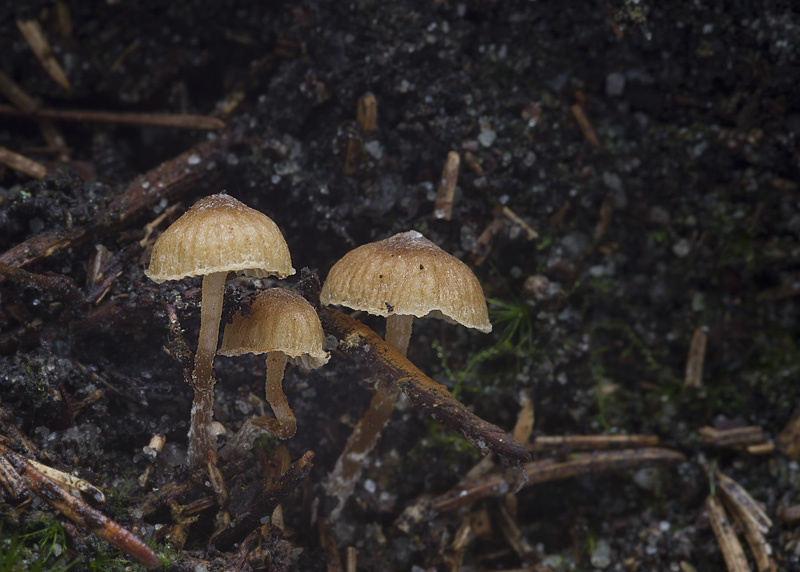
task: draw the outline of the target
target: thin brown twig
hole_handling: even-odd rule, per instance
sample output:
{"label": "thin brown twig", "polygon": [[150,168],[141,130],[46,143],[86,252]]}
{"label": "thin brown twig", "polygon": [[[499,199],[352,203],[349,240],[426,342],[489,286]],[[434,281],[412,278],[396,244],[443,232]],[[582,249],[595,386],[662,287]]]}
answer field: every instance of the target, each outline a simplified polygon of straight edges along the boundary
{"label": "thin brown twig", "polygon": [[6,97],[14,106],[23,112],[30,113],[34,111],[38,106],[35,100],[26,93],[24,89],[6,74],[0,71],[0,93]]}
{"label": "thin brown twig", "polygon": [[21,117],[28,116],[37,119],[47,119],[67,121],[111,124],[122,125],[205,130],[220,130],[226,127],[225,122],[215,117],[204,115],[186,114],[124,112],[114,112],[90,110],[36,108],[32,110],[22,110],[6,105],[0,105],[0,115]]}
{"label": "thin brown twig", "polygon": [[0,453],[9,461],[21,478],[26,488],[37,494],[41,499],[80,526],[89,530],[132,557],[149,569],[153,569],[161,566],[161,561],[154,551],[138,537],[80,499],[71,495],[62,489],[52,480],[43,474],[24,458],[0,443]]}
{"label": "thin brown twig", "polygon": [[576,435],[574,436],[537,436],[534,441],[527,446],[528,451],[546,451],[558,449],[563,449],[569,451],[586,451],[622,448],[655,447],[659,445],[659,437],[649,435]]}
{"label": "thin brown twig", "polygon": [[48,75],[65,90],[70,90],[70,83],[63,69],[53,54],[51,47],[42,30],[41,26],[37,20],[17,20],[17,26],[31,49]]}
{"label": "thin brown twig", "polygon": [[0,147],[0,163],[4,164],[9,167],[17,171],[36,179],[41,179],[48,174],[47,168],[43,165],[18,153],[10,150],[4,147]]}
{"label": "thin brown twig", "polygon": [[214,161],[230,142],[230,135],[226,133],[210,141],[206,141],[136,178],[103,209],[94,216],[89,224],[66,230],[51,230],[45,231],[13,247],[0,256],[0,263],[20,267],[35,263],[69,248],[82,245],[91,236],[95,239],[134,222],[162,199],[172,202],[193,188],[198,181],[209,176],[209,170]]}
{"label": "thin brown twig", "polygon": [[525,461],[531,459],[526,450],[507,433],[498,427],[478,417],[452,396],[445,386],[433,381],[368,327],[353,318],[335,310],[326,309],[320,315],[327,332],[334,335],[340,340],[338,351],[357,359],[363,359],[381,373],[387,382],[393,383],[406,394],[412,404],[449,427],[458,431],[484,455],[492,451],[505,458],[514,461]]}
{"label": "thin brown twig", "polygon": [[[524,485],[528,486],[554,480],[558,480],[585,474],[622,470],[665,463],[677,463],[685,460],[684,455],[676,451],[660,448],[645,448],[608,452],[586,453],[575,454],[569,461],[561,461],[552,458],[528,463],[522,466],[524,474]],[[443,512],[464,506],[485,497],[501,495],[507,493],[513,485],[508,482],[504,474],[496,473],[478,480],[462,484],[432,500],[432,507],[439,512]]]}

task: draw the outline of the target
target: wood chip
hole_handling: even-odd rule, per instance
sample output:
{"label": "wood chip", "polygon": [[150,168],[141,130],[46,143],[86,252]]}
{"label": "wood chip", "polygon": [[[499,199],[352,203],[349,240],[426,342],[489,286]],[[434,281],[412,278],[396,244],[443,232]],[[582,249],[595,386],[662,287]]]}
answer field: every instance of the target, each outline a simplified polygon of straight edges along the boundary
{"label": "wood chip", "polygon": [[48,40],[44,36],[42,29],[38,21],[34,20],[18,20],[17,26],[42,66],[51,78],[65,90],[70,90],[70,85],[68,79],[63,69],[54,56]]}
{"label": "wood chip", "polygon": [[458,153],[454,151],[450,151],[447,156],[439,184],[434,206],[434,211],[433,215],[435,219],[451,220],[454,194],[458,178],[460,162],[460,157]]}
{"label": "wood chip", "polygon": [[691,342],[685,370],[685,387],[690,388],[700,388],[702,384],[702,378],[707,339],[706,327],[699,326],[695,330]]}
{"label": "wood chip", "polygon": [[377,104],[375,96],[371,93],[367,93],[358,100],[357,109],[357,122],[361,130],[362,134],[367,135],[373,133],[376,127],[377,119]]}
{"label": "wood chip", "polygon": [[705,504],[710,522],[729,572],[751,572],[742,547],[734,531],[732,524],[729,520],[721,503],[714,497],[709,495],[706,500]]}

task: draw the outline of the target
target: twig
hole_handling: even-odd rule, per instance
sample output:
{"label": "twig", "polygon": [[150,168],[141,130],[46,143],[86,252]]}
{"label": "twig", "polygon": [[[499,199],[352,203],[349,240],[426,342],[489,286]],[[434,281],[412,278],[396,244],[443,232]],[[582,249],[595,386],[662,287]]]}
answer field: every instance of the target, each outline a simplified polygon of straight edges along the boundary
{"label": "twig", "polygon": [[36,119],[47,119],[87,123],[101,123],[122,125],[205,130],[220,130],[226,127],[225,122],[218,118],[206,115],[186,114],[125,112],[112,112],[92,110],[35,108],[31,110],[22,110],[6,105],[0,105],[0,115],[20,117],[21,116],[29,116]]}
{"label": "twig", "polygon": [[[567,461],[561,462],[556,459],[546,459],[529,463],[522,466],[525,478],[524,485],[531,485],[586,474],[629,469],[663,463],[676,463],[684,461],[685,457],[680,452],[659,448],[643,448],[643,449],[577,454]],[[510,490],[511,486],[506,479],[504,474],[493,474],[479,480],[462,484],[432,500],[432,507],[440,513],[470,504],[482,498],[504,494]]]}
{"label": "twig", "polygon": [[88,496],[98,504],[104,504],[106,499],[103,492],[98,488],[85,480],[75,476],[44,465],[32,459],[27,461],[35,468],[47,477],[68,488],[79,490],[83,493]]}
{"label": "twig", "polygon": [[514,461],[527,461],[530,457],[526,450],[508,434],[498,427],[485,421],[474,414],[450,394],[446,387],[433,381],[368,327],[353,318],[335,310],[325,309],[320,316],[326,331],[339,339],[338,351],[354,358],[365,360],[389,382],[394,384],[405,393],[413,405],[420,408],[427,414],[459,432],[475,447],[485,455],[492,451],[505,458]]}
{"label": "twig", "polygon": [[96,214],[88,225],[65,230],[45,231],[11,248],[0,256],[0,263],[18,267],[22,267],[37,262],[70,248],[82,245],[90,237],[97,238],[132,223],[162,199],[171,202],[190,191],[198,181],[208,176],[212,164],[230,143],[230,135],[226,133],[210,141],[204,142],[135,179],[104,208]]}
{"label": "twig", "polygon": [[451,220],[452,214],[454,192],[457,184],[460,162],[460,157],[458,153],[454,151],[450,151],[445,162],[439,183],[437,194],[435,200],[433,217],[437,219]]}
{"label": "twig", "polygon": [[658,436],[642,435],[577,435],[575,436],[537,436],[533,442],[526,447],[530,451],[547,451],[556,449],[570,451],[587,451],[622,448],[655,447],[659,444]]}
{"label": "twig", "polygon": [[38,495],[41,499],[78,525],[87,529],[129,555],[149,569],[153,569],[161,566],[161,561],[154,551],[138,537],[80,499],[64,491],[53,481],[38,470],[25,459],[0,443],[0,454],[6,457],[20,476],[26,487]]}
{"label": "twig", "polygon": [[515,224],[521,227],[526,233],[527,240],[534,240],[538,238],[538,233],[520,217],[513,211],[509,207],[504,205],[499,210],[499,212],[510,220]]}
{"label": "twig", "polygon": [[685,372],[685,387],[690,388],[700,388],[702,384],[702,378],[707,340],[707,335],[705,327],[701,326],[695,329],[690,345]]}
{"label": "twig", "polygon": [[750,426],[721,430],[708,426],[704,426],[698,430],[704,441],[709,444],[720,447],[740,447],[764,443],[765,437],[762,426]]}
{"label": "twig", "polygon": [[36,179],[41,179],[47,175],[47,168],[43,165],[18,153],[10,150],[4,147],[0,147],[0,162],[13,169]]}
{"label": "twig", "polygon": [[591,123],[585,113],[581,104],[577,103],[571,106],[570,110],[585,138],[593,148],[597,149],[602,148],[602,144],[599,139]]}
{"label": "twig", "polygon": [[34,111],[38,106],[35,100],[27,94],[24,89],[12,79],[0,70],[0,93],[6,97],[15,107],[25,112],[30,113]]}
{"label": "twig", "polygon": [[327,572],[343,572],[343,567],[333,530],[325,517],[319,517],[318,522],[318,528],[320,543],[325,558]]}
{"label": "twig", "polygon": [[734,531],[732,524],[728,519],[723,507],[717,499],[713,496],[709,495],[706,500],[705,504],[710,522],[729,572],[750,572],[746,557],[739,541]]}
{"label": "twig", "polygon": [[262,490],[259,494],[249,505],[246,511],[238,516],[226,527],[218,531],[212,537],[209,544],[215,545],[219,550],[227,550],[236,542],[258,526],[262,518],[270,515],[273,511],[307,476],[311,471],[314,455],[313,451],[308,451],[297,461],[275,482],[267,488]]}
{"label": "twig", "polygon": [[34,20],[17,20],[17,26],[37,58],[44,69],[53,80],[66,90],[70,90],[70,84],[63,69],[54,56],[52,50],[48,41],[45,37],[38,21]]}

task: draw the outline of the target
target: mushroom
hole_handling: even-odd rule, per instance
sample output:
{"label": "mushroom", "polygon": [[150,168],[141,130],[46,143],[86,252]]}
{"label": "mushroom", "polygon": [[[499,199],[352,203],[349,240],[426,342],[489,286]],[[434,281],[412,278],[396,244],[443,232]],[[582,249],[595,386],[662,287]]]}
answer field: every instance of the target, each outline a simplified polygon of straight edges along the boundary
{"label": "mushroom", "polygon": [[291,360],[311,370],[326,364],[330,356],[324,349],[324,334],[317,312],[303,297],[292,291],[280,288],[275,288],[261,292],[252,303],[249,317],[244,317],[241,312],[234,316],[232,322],[225,329],[219,355],[238,356],[248,353],[266,354],[266,398],[275,413],[275,423],[267,427],[281,439],[288,439],[296,433],[296,420],[282,389],[282,382],[287,361]]}
{"label": "mushroom", "polygon": [[157,283],[202,275],[201,321],[199,338],[192,378],[194,394],[189,435],[188,462],[193,469],[205,465],[208,449],[216,449],[212,431],[214,384],[213,361],[217,348],[225,282],[229,271],[262,278],[272,275],[283,278],[295,273],[285,239],[275,223],[264,214],[248,207],[227,194],[216,194],[202,199],[196,203],[164,232],[154,244],[149,266],[144,274]]}
{"label": "mushroom", "polygon": [[[477,279],[467,265],[440,248],[416,231],[408,231],[380,241],[360,246],[348,253],[332,267],[320,293],[322,305],[340,305],[387,318],[385,341],[406,356],[414,317],[434,317],[489,333],[492,328],[483,291]],[[351,492],[361,469],[360,460],[374,447],[380,431],[390,418],[398,392],[395,386],[379,386],[371,401],[369,409],[356,426],[326,485],[326,490],[340,499],[338,511]]]}
{"label": "mushroom", "polygon": [[416,231],[408,231],[380,241],[363,245],[349,252],[332,267],[320,293],[320,300],[323,305],[340,305],[387,318],[385,340],[402,354],[406,355],[414,317],[436,317],[487,333],[492,330],[483,291],[477,279],[467,265],[440,248]]}

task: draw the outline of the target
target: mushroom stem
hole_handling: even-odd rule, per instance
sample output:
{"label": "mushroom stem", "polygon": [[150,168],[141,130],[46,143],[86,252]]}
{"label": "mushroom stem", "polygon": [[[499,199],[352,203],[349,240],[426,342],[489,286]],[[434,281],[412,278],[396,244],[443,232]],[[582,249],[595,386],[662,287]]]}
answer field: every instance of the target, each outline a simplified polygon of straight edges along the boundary
{"label": "mushroom stem", "polygon": [[213,362],[217,348],[224,293],[224,286],[228,272],[218,272],[205,275],[202,282],[201,319],[199,339],[195,359],[195,366],[192,376],[195,393],[192,408],[189,434],[188,463],[191,468],[196,469],[206,465],[208,449],[216,450],[212,427],[214,396],[214,379]]}
{"label": "mushroom stem", "polygon": [[387,317],[385,339],[387,343],[396,349],[404,356],[406,356],[413,325],[413,315],[403,315],[393,314]]}
{"label": "mushroom stem", "polygon": [[282,388],[282,382],[287,361],[287,355],[279,351],[274,351],[267,354],[266,363],[267,370],[265,387],[266,393],[266,398],[273,410],[277,423],[276,435],[282,439],[288,439],[296,433],[296,419],[289,405]]}

